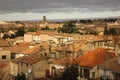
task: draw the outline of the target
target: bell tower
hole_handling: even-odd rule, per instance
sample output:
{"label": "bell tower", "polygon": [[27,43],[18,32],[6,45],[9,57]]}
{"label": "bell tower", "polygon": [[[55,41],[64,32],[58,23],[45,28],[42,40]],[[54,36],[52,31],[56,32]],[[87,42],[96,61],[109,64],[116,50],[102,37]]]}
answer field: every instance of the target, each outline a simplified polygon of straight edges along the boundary
{"label": "bell tower", "polygon": [[43,16],[43,22],[47,22],[46,17],[47,16]]}

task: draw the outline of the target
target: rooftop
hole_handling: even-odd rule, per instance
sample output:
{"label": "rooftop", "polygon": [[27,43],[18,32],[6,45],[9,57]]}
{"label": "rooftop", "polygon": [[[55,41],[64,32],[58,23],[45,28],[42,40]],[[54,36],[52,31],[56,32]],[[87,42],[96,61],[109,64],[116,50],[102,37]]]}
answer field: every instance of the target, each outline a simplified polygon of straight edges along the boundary
{"label": "rooftop", "polygon": [[99,65],[98,67],[101,68],[114,71],[120,72],[120,64],[118,62],[118,57],[114,57],[114,58],[107,61]]}
{"label": "rooftop", "polygon": [[25,63],[32,64],[39,62],[41,59],[39,55],[31,55],[29,56],[25,56],[14,59],[13,62],[17,63],[21,62]]}
{"label": "rooftop", "polygon": [[2,40],[0,40],[0,47],[7,47],[11,46],[8,41]]}
{"label": "rooftop", "polygon": [[75,60],[76,62],[79,66],[92,67],[96,66],[103,63],[109,59],[111,59],[115,57],[116,56],[114,52],[107,52],[110,50],[106,48],[99,48],[91,51],[89,51],[85,53],[81,56],[75,59],[77,60]]}

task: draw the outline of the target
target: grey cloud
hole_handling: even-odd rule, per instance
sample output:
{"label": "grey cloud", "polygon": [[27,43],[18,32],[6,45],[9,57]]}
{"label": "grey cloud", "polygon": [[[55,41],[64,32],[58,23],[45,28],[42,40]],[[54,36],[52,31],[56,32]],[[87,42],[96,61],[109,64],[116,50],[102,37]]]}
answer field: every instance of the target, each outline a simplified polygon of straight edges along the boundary
{"label": "grey cloud", "polygon": [[12,12],[10,13],[17,12],[37,12],[41,13],[50,12],[66,12],[79,11],[83,12],[92,11],[103,11],[107,10],[112,11],[116,11],[120,10],[120,5],[119,7],[120,1],[120,0],[0,0],[0,13],[8,13]]}

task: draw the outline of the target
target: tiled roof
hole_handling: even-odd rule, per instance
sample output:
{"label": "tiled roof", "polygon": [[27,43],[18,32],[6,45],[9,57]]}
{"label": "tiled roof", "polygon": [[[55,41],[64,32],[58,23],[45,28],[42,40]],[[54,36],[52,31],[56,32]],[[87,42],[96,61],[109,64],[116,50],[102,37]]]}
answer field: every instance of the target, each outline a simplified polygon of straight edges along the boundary
{"label": "tiled roof", "polygon": [[10,47],[5,47],[2,49],[7,50],[11,50],[12,53],[20,53],[25,50],[28,49],[29,46],[28,45],[24,45],[21,44],[17,45],[13,45]]}
{"label": "tiled roof", "polygon": [[34,55],[36,54],[33,55],[20,57],[13,60],[13,62],[17,63],[21,62],[25,63],[32,64],[39,62],[41,60],[39,55]]}
{"label": "tiled roof", "polygon": [[36,46],[32,48],[29,48],[30,44],[29,46],[29,43],[20,43],[16,45],[12,45],[11,47],[5,47],[2,49],[7,50],[11,50],[12,53],[21,54],[19,53],[24,54],[33,54],[38,52],[39,50],[39,46]]}
{"label": "tiled roof", "polygon": [[11,46],[8,41],[2,40],[0,40],[0,47],[7,47]]}
{"label": "tiled roof", "polygon": [[120,72],[120,64],[118,62],[118,57],[114,57],[114,58],[107,61],[102,64],[101,63],[98,67],[105,69],[111,70],[114,71]]}
{"label": "tiled roof", "polygon": [[80,42],[76,42],[76,43],[71,44],[60,47],[58,47],[54,50],[63,51],[69,51],[74,52],[72,51],[76,52],[80,50],[81,48],[81,43]]}
{"label": "tiled roof", "polygon": [[41,33],[42,32],[38,31],[34,34],[36,35],[40,35]]}
{"label": "tiled roof", "polygon": [[33,35],[37,32],[28,32],[24,34],[30,35]]}
{"label": "tiled roof", "polygon": [[76,61],[76,62],[79,66],[92,67],[96,66],[103,63],[104,62],[108,59],[113,59],[111,58],[115,57],[115,53],[112,52],[106,53],[110,50],[106,48],[99,48],[94,50],[93,50],[85,53],[81,56],[74,60]]}
{"label": "tiled roof", "polygon": [[55,31],[51,30],[40,30],[40,33],[46,35],[54,35],[58,33],[54,30]]}
{"label": "tiled roof", "polygon": [[36,48],[27,49],[22,52],[24,54],[34,54],[40,51],[39,50],[36,46]]}
{"label": "tiled roof", "polygon": [[73,60],[72,55],[68,55],[68,56],[60,58],[59,60],[54,60],[50,63],[60,65],[66,65],[74,63],[73,62]]}
{"label": "tiled roof", "polygon": [[18,37],[15,38],[11,40],[15,41],[18,40],[23,40],[25,38],[22,36]]}

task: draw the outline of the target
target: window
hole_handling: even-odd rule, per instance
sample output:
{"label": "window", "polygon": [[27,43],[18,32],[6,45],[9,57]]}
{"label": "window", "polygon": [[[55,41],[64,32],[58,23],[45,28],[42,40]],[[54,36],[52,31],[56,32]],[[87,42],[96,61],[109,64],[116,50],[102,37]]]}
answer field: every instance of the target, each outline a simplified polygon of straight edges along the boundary
{"label": "window", "polygon": [[80,68],[80,78],[83,78],[82,72],[82,68]]}
{"label": "window", "polygon": [[27,69],[28,68],[28,64],[26,64]]}
{"label": "window", "polygon": [[6,55],[2,55],[2,59],[6,59]]}
{"label": "window", "polygon": [[15,59],[15,54],[11,54],[11,59]]}
{"label": "window", "polygon": [[13,65],[13,70],[16,71],[16,67],[14,66]]}
{"label": "window", "polygon": [[21,62],[21,66],[23,66],[23,62]]}
{"label": "window", "polygon": [[92,72],[92,78],[95,79],[95,72]]}
{"label": "window", "polygon": [[84,77],[89,80],[90,79],[90,75],[88,74],[90,74],[90,70],[88,69],[84,69]]}

